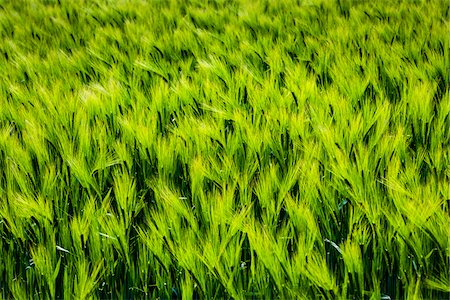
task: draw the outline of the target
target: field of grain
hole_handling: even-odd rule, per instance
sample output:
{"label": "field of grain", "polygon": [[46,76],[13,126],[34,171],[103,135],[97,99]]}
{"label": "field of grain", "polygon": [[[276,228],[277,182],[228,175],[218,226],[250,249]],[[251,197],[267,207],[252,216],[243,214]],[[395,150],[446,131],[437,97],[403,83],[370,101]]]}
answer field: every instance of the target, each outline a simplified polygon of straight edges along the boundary
{"label": "field of grain", "polygon": [[449,258],[450,150],[450,107],[449,76],[450,3],[445,0],[379,0],[35,0],[0,0],[0,299],[372,299],[448,299],[450,294]]}

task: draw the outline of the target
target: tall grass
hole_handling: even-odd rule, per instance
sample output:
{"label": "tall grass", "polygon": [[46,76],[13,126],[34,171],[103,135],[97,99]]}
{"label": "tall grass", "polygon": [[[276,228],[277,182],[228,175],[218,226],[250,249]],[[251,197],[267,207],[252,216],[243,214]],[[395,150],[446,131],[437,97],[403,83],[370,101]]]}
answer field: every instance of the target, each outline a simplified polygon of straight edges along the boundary
{"label": "tall grass", "polygon": [[186,298],[415,299],[448,298],[450,291],[449,258],[450,149],[449,32],[450,7],[447,1],[360,1],[354,0],[206,1],[0,0],[0,294],[2,298],[75,298]]}

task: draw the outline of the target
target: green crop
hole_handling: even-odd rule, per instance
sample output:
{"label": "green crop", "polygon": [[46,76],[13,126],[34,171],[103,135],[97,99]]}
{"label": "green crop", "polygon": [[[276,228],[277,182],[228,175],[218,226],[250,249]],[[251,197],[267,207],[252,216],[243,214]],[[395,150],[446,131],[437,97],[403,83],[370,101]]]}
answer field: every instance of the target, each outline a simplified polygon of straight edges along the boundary
{"label": "green crop", "polygon": [[449,247],[450,163],[450,4],[444,0],[365,1],[361,0],[189,0],[0,0],[0,297],[7,299],[129,299],[214,298],[253,299],[445,299],[450,295]]}

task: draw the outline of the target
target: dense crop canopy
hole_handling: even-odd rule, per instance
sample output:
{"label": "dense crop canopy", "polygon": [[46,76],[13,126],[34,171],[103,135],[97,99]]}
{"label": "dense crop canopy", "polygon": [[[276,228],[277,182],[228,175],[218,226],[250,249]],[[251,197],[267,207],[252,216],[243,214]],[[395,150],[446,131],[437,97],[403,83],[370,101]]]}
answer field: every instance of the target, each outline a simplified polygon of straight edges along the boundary
{"label": "dense crop canopy", "polygon": [[0,297],[21,299],[148,298],[219,298],[342,299],[447,298],[450,292],[449,264],[450,142],[449,44],[450,6],[446,0],[365,1],[361,0],[189,0],[0,0]]}

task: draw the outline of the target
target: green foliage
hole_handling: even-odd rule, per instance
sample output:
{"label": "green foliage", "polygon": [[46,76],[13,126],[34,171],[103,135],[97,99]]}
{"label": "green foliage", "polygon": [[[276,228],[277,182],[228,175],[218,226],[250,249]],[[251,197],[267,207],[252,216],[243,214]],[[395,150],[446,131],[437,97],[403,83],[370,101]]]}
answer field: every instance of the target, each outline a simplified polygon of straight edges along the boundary
{"label": "green foliage", "polygon": [[97,0],[0,0],[0,297],[7,299],[201,298],[362,299],[422,299],[448,298],[450,291],[449,262],[450,145],[449,34],[450,4],[440,0],[424,1],[304,0],[115,1]]}

